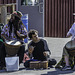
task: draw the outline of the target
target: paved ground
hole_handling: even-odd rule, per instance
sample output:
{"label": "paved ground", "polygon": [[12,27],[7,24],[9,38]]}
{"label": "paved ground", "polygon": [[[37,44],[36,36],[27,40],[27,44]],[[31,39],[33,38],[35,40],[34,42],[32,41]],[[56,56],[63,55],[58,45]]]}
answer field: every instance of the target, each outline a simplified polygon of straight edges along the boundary
{"label": "paved ground", "polygon": [[[68,71],[62,71],[58,69],[53,68],[42,70],[43,69],[37,70],[26,70],[23,65],[22,63],[20,66],[20,70],[19,71],[11,72],[7,72],[4,70],[0,71],[0,75],[75,75],[75,71],[70,70]],[[66,42],[70,40],[70,38],[52,38],[47,37],[43,38],[46,39],[48,43],[49,48],[51,51],[51,58],[55,58],[57,61],[58,63],[61,58],[63,49],[63,48],[66,43]]]}

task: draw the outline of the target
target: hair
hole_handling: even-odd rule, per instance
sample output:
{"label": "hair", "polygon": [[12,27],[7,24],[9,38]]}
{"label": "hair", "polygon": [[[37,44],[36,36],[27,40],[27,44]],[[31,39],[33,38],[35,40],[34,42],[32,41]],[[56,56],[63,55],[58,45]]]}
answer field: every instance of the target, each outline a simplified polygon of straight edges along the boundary
{"label": "hair", "polygon": [[9,20],[8,25],[10,29],[9,30],[9,38],[12,31],[12,24],[14,27],[14,31],[15,35],[19,38],[17,35],[17,31],[18,31],[21,25],[21,23],[19,23],[20,19],[21,18],[16,17],[18,16],[12,15],[16,18],[11,22],[11,19]]}
{"label": "hair", "polygon": [[33,35],[36,33],[38,34],[38,31],[33,29],[31,29],[28,34],[28,36],[31,40],[32,36]]}

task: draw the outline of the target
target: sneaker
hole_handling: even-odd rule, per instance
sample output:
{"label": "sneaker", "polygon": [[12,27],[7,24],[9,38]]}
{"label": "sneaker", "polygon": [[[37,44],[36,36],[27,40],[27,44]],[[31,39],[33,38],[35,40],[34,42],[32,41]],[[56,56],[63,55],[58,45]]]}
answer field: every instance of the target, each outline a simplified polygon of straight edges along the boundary
{"label": "sneaker", "polygon": [[64,71],[67,70],[71,70],[71,67],[70,66],[66,66],[60,70]]}

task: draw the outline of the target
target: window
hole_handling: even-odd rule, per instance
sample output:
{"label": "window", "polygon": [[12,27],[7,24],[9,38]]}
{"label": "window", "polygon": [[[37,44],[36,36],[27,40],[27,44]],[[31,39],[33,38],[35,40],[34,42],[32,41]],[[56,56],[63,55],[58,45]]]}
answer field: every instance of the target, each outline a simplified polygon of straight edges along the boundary
{"label": "window", "polygon": [[30,6],[34,6],[38,5],[39,1],[40,0],[21,0],[21,5]]}

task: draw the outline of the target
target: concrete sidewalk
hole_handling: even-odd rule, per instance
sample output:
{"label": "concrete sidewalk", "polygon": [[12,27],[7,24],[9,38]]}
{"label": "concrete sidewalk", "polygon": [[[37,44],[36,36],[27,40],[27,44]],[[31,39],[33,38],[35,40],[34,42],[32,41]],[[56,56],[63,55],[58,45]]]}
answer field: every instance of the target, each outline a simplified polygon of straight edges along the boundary
{"label": "concrete sidewalk", "polygon": [[[43,69],[37,70],[26,70],[23,65],[22,63],[20,66],[20,70],[18,71],[12,72],[0,71],[0,75],[14,75],[12,74],[17,75],[75,75],[75,71],[70,70],[68,71],[62,71],[58,69],[53,68],[47,69],[41,70]],[[72,38],[54,38],[46,37],[43,39],[46,39],[48,43],[49,48],[51,52],[51,58],[55,58],[57,61],[58,63],[61,58],[64,45]]]}

